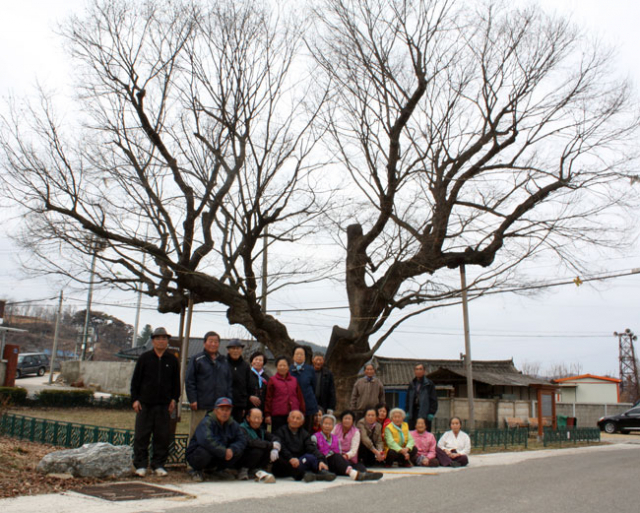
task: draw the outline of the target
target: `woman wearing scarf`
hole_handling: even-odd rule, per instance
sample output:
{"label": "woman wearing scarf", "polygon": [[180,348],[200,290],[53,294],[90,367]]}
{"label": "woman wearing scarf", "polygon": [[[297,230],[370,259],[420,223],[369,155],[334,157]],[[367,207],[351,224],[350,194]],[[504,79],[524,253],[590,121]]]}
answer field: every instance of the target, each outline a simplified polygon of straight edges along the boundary
{"label": "woman wearing scarf", "polygon": [[267,385],[270,377],[264,369],[264,365],[268,362],[265,356],[262,352],[257,351],[252,354],[250,358],[251,369],[251,373],[249,377],[249,388],[251,394],[249,398],[252,407],[259,408],[264,413]]}
{"label": "woman wearing scarf", "polygon": [[406,414],[401,408],[393,408],[390,413],[391,421],[385,429],[385,439],[387,447],[387,453],[385,461],[385,466],[390,467],[395,463],[404,467],[411,467],[417,456],[417,449],[414,441],[409,431],[408,425],[404,420]]}
{"label": "woman wearing scarf", "polygon": [[361,442],[358,451],[358,459],[367,467],[383,463],[385,459],[384,443],[382,433],[382,426],[377,420],[377,412],[375,408],[371,408],[365,411],[365,416],[357,422],[357,427],[360,433]]}
{"label": "woman wearing scarf", "polygon": [[369,472],[360,464],[353,464],[344,457],[341,453],[341,445],[338,436],[332,433],[336,420],[334,416],[328,414],[322,416],[321,423],[321,430],[315,433],[312,437],[319,450],[325,457],[329,466],[329,470],[337,475],[345,475],[354,480],[360,481],[369,480],[378,480],[382,477],[382,473]]}
{"label": "woman wearing scarf", "polygon": [[265,402],[265,407],[266,423],[271,424],[273,434],[282,426],[287,425],[287,418],[290,412],[296,410],[305,413],[305,402],[298,381],[289,374],[289,362],[287,358],[282,356],[276,359],[276,365],[277,373],[268,380]]}

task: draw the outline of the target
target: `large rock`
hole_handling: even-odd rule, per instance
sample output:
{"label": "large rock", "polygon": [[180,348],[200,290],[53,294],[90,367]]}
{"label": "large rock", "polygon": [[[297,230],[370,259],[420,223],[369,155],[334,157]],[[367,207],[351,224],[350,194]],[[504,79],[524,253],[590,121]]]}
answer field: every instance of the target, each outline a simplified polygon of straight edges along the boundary
{"label": "large rock", "polygon": [[116,446],[106,443],[84,444],[81,448],[58,451],[47,454],[39,463],[37,469],[44,473],[68,473],[76,477],[123,477],[131,474],[132,456],[132,448],[128,446]]}

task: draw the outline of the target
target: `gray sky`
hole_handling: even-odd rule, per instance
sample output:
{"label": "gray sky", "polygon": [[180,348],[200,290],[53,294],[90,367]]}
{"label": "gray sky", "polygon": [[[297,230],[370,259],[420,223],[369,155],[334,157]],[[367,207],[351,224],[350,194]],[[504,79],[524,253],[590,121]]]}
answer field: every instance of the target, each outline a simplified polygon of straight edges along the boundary
{"label": "gray sky", "polygon": [[[543,369],[555,363],[581,363],[583,373],[618,375],[617,340],[611,333],[628,328],[640,332],[638,317],[640,274],[579,287],[573,285],[554,288],[532,297],[525,297],[509,294],[487,297],[470,304],[473,359],[514,359],[517,365],[527,362],[539,362]],[[83,7],[85,0],[1,0],[0,35],[0,92],[1,96],[31,94],[37,80],[49,90],[64,92],[69,74],[69,64],[53,31],[56,21]],[[640,33],[636,27],[640,14],[640,6],[635,0],[612,0],[605,3],[596,0],[558,1],[544,0],[541,4],[570,14],[578,25],[599,35],[604,43],[616,45],[619,69],[640,85],[640,69],[637,54],[640,44]],[[286,310],[340,307],[347,305],[344,288],[324,284],[295,289],[269,298],[270,308],[287,325],[292,337],[327,345],[333,324],[345,326],[348,321],[347,309],[290,312]],[[405,324],[381,347],[380,355],[433,358],[457,358],[464,349],[461,308],[453,307],[424,314]],[[56,295],[61,285],[50,279],[27,279],[20,274],[17,258],[20,251],[6,236],[20,221],[12,220],[0,227],[0,296],[16,300],[37,299]],[[194,319],[192,334],[199,335],[214,328],[224,336],[247,336],[242,328],[229,326],[220,305],[201,305]],[[130,323],[134,321],[136,297],[100,288],[94,296],[94,309],[106,311]],[[593,268],[612,272],[640,268],[640,257],[637,249],[630,255],[615,255],[604,258],[593,256]],[[178,326],[178,316],[158,314],[152,310],[143,310],[141,324],[164,325],[175,334]],[[543,281],[559,281],[575,277],[563,270],[537,261],[535,271]],[[66,304],[82,308],[87,292],[65,286]],[[143,298],[143,304],[153,308],[152,299]],[[129,308],[116,308],[108,303],[125,304]],[[55,299],[45,303],[55,305]]]}

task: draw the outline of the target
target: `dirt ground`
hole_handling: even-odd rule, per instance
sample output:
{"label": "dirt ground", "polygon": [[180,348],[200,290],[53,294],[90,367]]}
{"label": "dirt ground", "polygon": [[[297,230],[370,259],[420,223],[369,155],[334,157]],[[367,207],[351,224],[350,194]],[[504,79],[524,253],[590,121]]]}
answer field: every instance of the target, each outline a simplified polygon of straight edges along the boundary
{"label": "dirt ground", "polygon": [[[36,468],[39,462],[45,454],[58,450],[65,450],[61,448],[0,436],[0,498],[4,498],[27,495],[34,495],[60,492],[76,489],[89,484],[94,484],[108,481],[108,479],[82,478],[63,479],[49,476],[39,473]],[[147,483],[175,483],[186,482],[191,480],[184,466],[180,467],[168,467],[169,475],[165,478],[150,476],[143,479]],[[134,480],[138,478],[131,477],[123,479],[119,477],[118,481]]]}

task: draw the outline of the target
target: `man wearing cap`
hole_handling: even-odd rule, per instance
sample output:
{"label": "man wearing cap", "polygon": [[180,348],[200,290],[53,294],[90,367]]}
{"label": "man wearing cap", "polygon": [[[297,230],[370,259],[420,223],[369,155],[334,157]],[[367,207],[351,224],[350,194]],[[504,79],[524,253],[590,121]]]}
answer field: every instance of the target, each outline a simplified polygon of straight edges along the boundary
{"label": "man wearing cap", "polygon": [[193,477],[197,481],[203,481],[203,470],[218,470],[220,478],[229,478],[233,476],[225,470],[236,467],[239,463],[247,443],[246,437],[239,424],[235,422],[231,415],[233,406],[232,400],[226,396],[217,400],[213,411],[207,414],[197,428],[186,450],[186,460],[195,471]]}
{"label": "man wearing cap", "polygon": [[149,460],[148,448],[151,435],[153,435],[153,455],[151,461],[151,468],[157,476],[166,476],[167,472],[164,468],[171,440],[170,427],[170,417],[179,401],[180,391],[179,363],[175,356],[166,351],[171,337],[164,328],[157,328],[151,335],[153,349],[142,354],[137,360],[131,382],[131,397],[136,414],[133,461],[136,475],[145,477]]}
{"label": "man wearing cap", "polygon": [[189,429],[189,440],[207,412],[213,409],[216,402],[220,397],[232,397],[232,381],[231,372],[227,364],[227,359],[218,352],[220,344],[220,337],[216,332],[210,331],[205,334],[203,351],[194,356],[190,361],[186,376],[185,387],[187,396],[191,409],[191,413]]}
{"label": "man wearing cap", "polygon": [[232,415],[236,422],[241,423],[244,418],[245,412],[249,407],[249,398],[251,394],[251,382],[250,378],[251,372],[251,366],[242,357],[242,353],[244,346],[240,340],[235,339],[227,344],[227,363],[230,369],[232,378],[233,401],[234,405]]}

